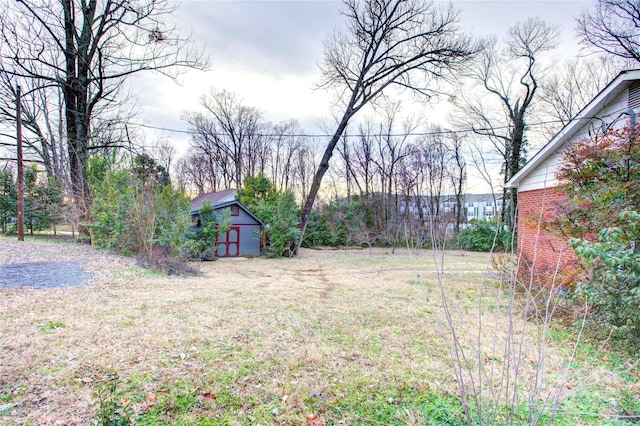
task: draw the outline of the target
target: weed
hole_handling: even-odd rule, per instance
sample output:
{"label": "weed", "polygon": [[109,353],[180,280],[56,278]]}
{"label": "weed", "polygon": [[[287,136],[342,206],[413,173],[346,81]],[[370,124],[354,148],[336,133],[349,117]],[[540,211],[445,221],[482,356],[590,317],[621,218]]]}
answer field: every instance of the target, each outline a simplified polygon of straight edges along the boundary
{"label": "weed", "polygon": [[45,324],[38,326],[37,329],[41,332],[45,333],[59,328],[63,328],[67,326],[63,322],[59,321],[52,321],[54,322],[49,322]]}
{"label": "weed", "polygon": [[122,398],[122,394],[118,389],[119,380],[117,375],[113,374],[103,382],[99,384],[96,391],[96,395],[98,402],[98,406],[95,415],[94,424],[98,426],[126,426],[132,424],[131,418],[132,413],[127,401]]}

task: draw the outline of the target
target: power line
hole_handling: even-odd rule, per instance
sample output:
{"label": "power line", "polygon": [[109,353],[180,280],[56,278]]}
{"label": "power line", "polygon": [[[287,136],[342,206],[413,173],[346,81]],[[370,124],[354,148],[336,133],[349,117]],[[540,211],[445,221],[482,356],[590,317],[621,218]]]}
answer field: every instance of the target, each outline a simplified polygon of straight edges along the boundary
{"label": "power line", "polygon": [[[419,136],[426,136],[447,135],[473,133],[484,132],[489,132],[497,130],[504,130],[512,127],[508,125],[482,128],[436,130],[424,132],[395,133],[386,135],[392,137]],[[252,135],[262,137],[296,137],[319,138],[325,138],[332,137],[333,134],[290,133],[289,133],[255,133]],[[129,125],[172,133],[176,133],[192,135],[198,134],[199,132],[191,130],[174,129],[165,127],[154,126],[146,124],[130,122]],[[544,125],[562,123],[562,120],[546,120],[528,124],[527,127],[535,127]],[[341,137],[351,138],[361,137],[361,134],[346,134]],[[211,132],[210,135],[217,136],[225,136],[225,133]],[[581,119],[592,119],[598,117],[582,117]]]}

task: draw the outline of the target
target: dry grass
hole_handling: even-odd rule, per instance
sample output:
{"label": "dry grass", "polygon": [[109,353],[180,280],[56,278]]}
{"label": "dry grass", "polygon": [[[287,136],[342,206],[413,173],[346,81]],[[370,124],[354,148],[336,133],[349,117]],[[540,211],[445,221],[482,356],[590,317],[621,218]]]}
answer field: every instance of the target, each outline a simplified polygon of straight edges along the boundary
{"label": "dry grass", "polygon": [[[120,377],[123,401],[141,424],[249,424],[253,423],[304,424],[360,424],[365,423],[422,424],[434,420],[414,403],[450,403],[443,409],[455,424],[455,386],[439,319],[439,299],[432,253],[425,251],[417,255],[408,252],[364,251],[303,251],[299,258],[234,260],[202,263],[199,278],[167,277],[137,268],[132,261],[77,245],[40,242],[19,243],[0,238],[0,263],[42,260],[83,260],[93,277],[87,286],[64,289],[17,289],[0,291],[0,424],[86,424],[95,415],[97,386],[115,372]],[[446,259],[446,284],[456,304],[459,322],[472,321],[478,283],[489,261],[488,255],[448,252]],[[550,371],[559,371],[562,362],[559,350],[552,352]],[[367,412],[367,408],[387,404],[384,420],[379,412]],[[606,386],[621,386],[620,379]]]}

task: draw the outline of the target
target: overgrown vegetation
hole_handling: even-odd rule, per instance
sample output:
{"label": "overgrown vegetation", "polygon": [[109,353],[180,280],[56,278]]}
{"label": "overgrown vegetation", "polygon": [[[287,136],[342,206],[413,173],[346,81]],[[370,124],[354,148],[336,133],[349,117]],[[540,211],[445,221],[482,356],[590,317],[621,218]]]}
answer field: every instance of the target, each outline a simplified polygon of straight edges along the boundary
{"label": "overgrown vegetation", "polygon": [[218,235],[226,233],[230,229],[231,223],[231,215],[229,209],[224,209],[220,216],[215,214],[215,209],[209,201],[205,201],[198,212],[199,223],[192,227],[189,233],[186,249],[192,258],[200,260],[214,260],[216,257]]}
{"label": "overgrown vegetation", "polygon": [[266,249],[266,254],[270,256],[292,256],[297,245],[301,235],[299,227],[300,213],[293,192],[289,190],[277,191],[274,184],[262,175],[245,177],[243,187],[238,190],[238,199],[243,204],[265,224],[263,243]]}
{"label": "overgrown vegetation", "polygon": [[[146,273],[128,259],[61,242],[21,243],[1,236],[0,254],[15,257],[27,245],[30,259],[64,259],[72,252],[87,257],[87,265],[94,274],[94,284],[69,291],[3,291],[0,306],[6,321],[0,322],[2,377],[0,381],[0,405],[11,406],[0,413],[0,423],[28,423],[32,418],[47,424],[89,423],[101,405],[97,391],[112,378],[104,373],[118,371],[118,386],[102,396],[107,414],[123,409],[137,425],[170,424],[312,424],[311,420],[333,424],[460,424],[465,422],[461,395],[454,380],[447,352],[450,343],[441,332],[438,321],[441,315],[433,252],[347,251],[303,251],[299,257],[283,259],[256,258],[249,261],[204,263],[202,276],[187,279]],[[483,396],[490,398],[498,371],[516,367],[498,346],[493,350],[493,336],[504,336],[512,322],[514,352],[522,347],[524,359],[516,366],[526,387],[542,360],[551,383],[562,381],[563,368],[571,371],[553,425],[624,424],[617,416],[631,416],[640,413],[640,402],[637,398],[638,371],[629,357],[599,344],[579,343],[572,361],[567,361],[574,350],[575,335],[550,324],[545,359],[535,351],[537,315],[531,318],[521,346],[522,308],[515,303],[513,319],[507,316],[509,305],[497,283],[485,272],[490,257],[484,253],[446,251],[443,277],[456,317],[462,345],[473,351],[479,338],[486,349],[466,359],[476,372],[481,362],[488,374],[493,364],[496,374],[483,376]],[[514,423],[526,424],[529,404],[524,390],[509,410]],[[483,417],[504,415],[504,392],[494,412],[483,411]],[[479,300],[482,304],[483,333],[478,334],[476,324]],[[59,321],[67,326],[41,331],[38,327]],[[548,415],[541,418],[544,425],[550,422]],[[484,277],[484,292],[478,292]]]}
{"label": "overgrown vegetation", "polygon": [[150,157],[142,155],[137,157],[130,168],[116,167],[115,157],[93,157],[90,162],[89,176],[93,197],[92,215],[94,221],[86,226],[90,229],[91,241],[95,246],[115,250],[126,255],[136,255],[143,265],[163,270],[169,273],[179,273],[189,269],[182,262],[188,233],[191,228],[190,201],[182,190],[174,188],[168,181],[166,173]]}
{"label": "overgrown vegetation", "polygon": [[[65,205],[63,201],[63,185],[59,182],[40,174],[35,164],[30,166],[25,168],[24,175],[25,190],[24,197],[24,220],[25,230],[31,234],[35,232],[47,229],[56,224],[64,217]],[[17,184],[11,170],[6,167],[0,170],[0,229],[3,233],[12,234],[17,231]]]}
{"label": "overgrown vegetation", "polygon": [[637,349],[640,344],[640,316],[638,309],[640,301],[640,254],[637,247],[640,237],[640,132],[632,125],[606,133],[596,138],[583,140],[573,144],[565,151],[563,166],[558,176],[561,181],[559,190],[566,194],[566,199],[548,214],[552,232],[569,238],[586,272],[577,288],[577,295],[585,297],[594,308],[596,320],[610,324],[617,337],[630,343]]}
{"label": "overgrown vegetation", "polygon": [[473,219],[470,224],[459,233],[457,237],[457,246],[466,250],[482,252],[505,251],[511,251],[513,243],[516,239],[515,234],[507,229],[505,225],[499,221],[477,220]]}
{"label": "overgrown vegetation", "polygon": [[448,219],[453,220],[453,217],[446,218],[437,213],[435,205],[424,206],[426,211],[433,211],[436,216],[426,217],[426,214],[411,213],[406,203],[415,201],[405,198],[404,203],[400,201],[403,197],[381,194],[364,196],[356,196],[334,200],[320,208],[320,212],[312,213],[303,241],[303,247],[334,246],[390,247],[394,249],[400,247],[429,248],[445,244],[446,232],[447,227],[452,224]]}
{"label": "overgrown vegetation", "polygon": [[323,207],[321,212],[312,212],[303,238],[302,247],[312,247],[327,246],[331,247],[346,246],[358,244],[357,240],[353,238],[354,218],[353,203],[348,203],[346,199],[343,201],[335,201]]}
{"label": "overgrown vegetation", "polygon": [[602,318],[615,327],[616,335],[633,344],[633,349],[640,349],[640,254],[636,246],[640,240],[640,215],[634,211],[628,211],[621,214],[619,223],[624,225],[604,229],[599,232],[596,242],[576,239],[570,240],[577,254],[591,267],[590,274],[591,280],[583,280],[577,287],[578,294],[586,297],[598,310],[598,316]]}

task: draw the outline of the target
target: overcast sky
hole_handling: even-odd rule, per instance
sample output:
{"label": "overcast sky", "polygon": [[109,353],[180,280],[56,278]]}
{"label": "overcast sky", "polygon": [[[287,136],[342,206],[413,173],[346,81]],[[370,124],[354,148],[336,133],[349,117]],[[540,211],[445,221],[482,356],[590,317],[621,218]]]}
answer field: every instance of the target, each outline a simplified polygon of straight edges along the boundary
{"label": "overcast sky", "polygon": [[[330,102],[327,94],[312,87],[319,77],[318,64],[323,58],[323,42],[334,28],[345,22],[339,13],[340,1],[235,1],[185,0],[179,7],[176,17],[180,27],[205,47],[210,59],[211,70],[206,72],[190,72],[182,77],[181,87],[164,77],[152,76],[137,77],[131,82],[134,91],[138,94],[141,113],[135,121],[160,128],[188,130],[180,115],[186,110],[198,110],[198,98],[210,87],[236,92],[243,98],[244,104],[261,109],[268,120],[275,122],[287,119],[297,119],[307,133],[323,133],[317,126],[320,120],[329,117]],[[579,1],[458,1],[453,4],[461,10],[460,25],[467,32],[477,36],[492,34],[502,37],[511,25],[529,17],[538,17],[561,26],[563,42],[556,56],[574,56],[579,48],[575,36],[575,17],[591,2]],[[173,140],[182,152],[188,144],[188,135],[156,130],[147,132],[149,140],[164,136]]]}

